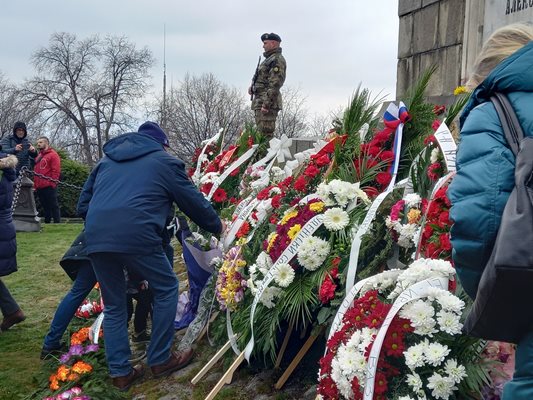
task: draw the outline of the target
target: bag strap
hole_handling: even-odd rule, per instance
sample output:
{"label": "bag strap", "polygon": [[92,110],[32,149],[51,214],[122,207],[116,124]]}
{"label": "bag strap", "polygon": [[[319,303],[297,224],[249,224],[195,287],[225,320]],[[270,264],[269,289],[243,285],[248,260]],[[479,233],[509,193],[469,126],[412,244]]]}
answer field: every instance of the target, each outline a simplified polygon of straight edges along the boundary
{"label": "bag strap", "polygon": [[515,111],[506,95],[497,92],[490,98],[493,104],[499,117],[506,139],[514,154],[516,156],[520,148],[520,143],[524,137],[523,131]]}

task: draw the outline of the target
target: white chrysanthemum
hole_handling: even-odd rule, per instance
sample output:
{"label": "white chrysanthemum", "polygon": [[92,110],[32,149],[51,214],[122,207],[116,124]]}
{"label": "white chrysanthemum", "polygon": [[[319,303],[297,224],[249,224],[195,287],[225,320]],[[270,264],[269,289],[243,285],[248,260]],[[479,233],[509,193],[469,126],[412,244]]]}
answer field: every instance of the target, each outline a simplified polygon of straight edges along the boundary
{"label": "white chrysanthemum", "polygon": [[210,260],[209,265],[212,266],[218,267],[222,265],[223,261],[224,260],[220,257],[214,257],[214,258]]}
{"label": "white chrysanthemum", "polygon": [[295,275],[294,269],[287,263],[283,263],[278,265],[277,269],[274,271],[273,276],[275,282],[281,287],[287,287],[291,284],[294,279]]}
{"label": "white chrysanthemum", "polygon": [[272,265],[273,265],[271,257],[265,252],[263,250],[258,256],[256,260],[256,263],[259,268],[263,268],[267,270],[269,270]]}
{"label": "white chrysanthemum", "polygon": [[273,183],[278,183],[282,181],[285,177],[285,173],[284,170],[276,166],[275,166],[271,169],[270,173]]}
{"label": "white chrysanthemum", "polygon": [[419,206],[421,201],[421,197],[418,194],[414,193],[409,193],[411,194],[407,194],[403,199],[405,201],[405,205],[409,208],[417,207]]}
{"label": "white chrysanthemum", "polygon": [[407,384],[413,389],[413,391],[417,392],[421,390],[423,386],[423,382],[418,374],[413,372],[412,374],[407,374],[406,379]]}
{"label": "white chrysanthemum", "polygon": [[397,399],[399,400],[415,400],[415,399],[409,396],[402,396]]}
{"label": "white chrysanthemum", "polygon": [[330,252],[330,246],[329,242],[314,236],[307,236],[302,242],[298,250],[298,261],[302,266],[308,270],[313,271],[321,266]]}
{"label": "white chrysanthemum", "polygon": [[270,196],[274,195],[279,194],[282,192],[280,188],[278,187],[274,187],[269,190],[269,194]]}
{"label": "white chrysanthemum", "polygon": [[255,296],[256,292],[257,294],[257,289],[255,285],[255,283],[252,277],[250,277],[247,281],[247,286],[250,290],[251,294]]}
{"label": "white chrysanthemum", "polygon": [[440,152],[440,149],[437,147],[432,150],[430,158],[430,161],[432,164],[437,162],[438,161],[438,157]]}
{"label": "white chrysanthemum", "polygon": [[465,305],[464,301],[463,301],[456,296],[445,290],[441,290],[441,291],[436,300],[438,301],[442,308],[448,311],[452,311],[458,314],[462,313],[463,308],[464,309]]}
{"label": "white chrysanthemum", "polygon": [[345,228],[349,222],[349,217],[347,213],[340,208],[332,208],[327,210],[324,214],[324,225],[328,230],[333,231],[338,231]]}
{"label": "white chrysanthemum", "polygon": [[426,346],[425,342],[421,342],[408,348],[404,353],[405,360],[406,364],[413,372],[415,368],[423,366],[425,362],[425,352]]}
{"label": "white chrysanthemum", "polygon": [[340,362],[335,358],[332,362],[332,371],[331,376],[334,381],[337,385],[339,392],[346,398],[350,398],[352,395],[351,383],[351,379],[349,379],[343,374]]}
{"label": "white chrysanthemum", "polygon": [[92,303],[85,303],[87,304],[83,304],[80,308],[80,311],[83,312],[91,312],[93,308],[93,307]]}
{"label": "white chrysanthemum", "polygon": [[441,330],[452,335],[456,335],[461,333],[462,326],[459,315],[452,312],[442,310],[437,313],[437,321],[439,325]]}
{"label": "white chrysanthemum", "polygon": [[411,320],[413,325],[419,325],[425,323],[429,319],[433,319],[435,312],[433,306],[429,303],[423,300],[417,300],[407,304],[400,312],[400,317]]}
{"label": "white chrysanthemum", "polygon": [[274,307],[275,305],[274,300],[280,295],[282,291],[280,288],[272,287],[266,287],[264,290],[260,300],[263,305],[269,309]]}
{"label": "white chrysanthemum", "polygon": [[457,384],[461,382],[467,375],[466,370],[464,366],[457,363],[456,359],[450,359],[445,362],[444,367],[444,372]]}
{"label": "white chrysanthemum", "polygon": [[428,383],[427,387],[432,390],[431,395],[437,399],[447,400],[457,388],[454,384],[454,381],[448,377],[444,377],[438,373],[434,373],[433,375],[428,378]]}
{"label": "white chrysanthemum", "polygon": [[339,346],[337,353],[337,358],[339,362],[342,372],[346,376],[353,376],[356,372],[358,365],[355,363],[357,354],[357,348],[343,344]]}
{"label": "white chrysanthemum", "polygon": [[424,351],[424,355],[427,363],[435,367],[440,365],[444,361],[446,356],[450,353],[450,349],[445,345],[438,343],[430,343]]}

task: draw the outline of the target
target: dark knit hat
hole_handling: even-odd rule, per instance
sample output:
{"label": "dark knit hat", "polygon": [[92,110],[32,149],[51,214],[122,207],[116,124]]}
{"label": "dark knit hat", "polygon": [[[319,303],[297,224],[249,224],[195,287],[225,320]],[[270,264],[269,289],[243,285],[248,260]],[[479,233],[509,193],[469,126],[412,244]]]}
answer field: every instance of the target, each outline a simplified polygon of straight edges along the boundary
{"label": "dark knit hat", "polygon": [[16,130],[19,129],[23,129],[26,135],[27,135],[27,128],[25,123],[20,121],[17,121],[14,125],[13,130],[13,134],[15,134]]}
{"label": "dark knit hat", "polygon": [[146,134],[150,136],[163,145],[169,147],[169,143],[168,138],[164,131],[160,127],[156,122],[147,121],[141,125],[138,129],[138,133]]}
{"label": "dark knit hat", "polygon": [[282,41],[280,37],[280,36],[275,33],[263,33],[265,34],[261,35],[261,41],[269,40],[273,40],[279,42],[281,42]]}

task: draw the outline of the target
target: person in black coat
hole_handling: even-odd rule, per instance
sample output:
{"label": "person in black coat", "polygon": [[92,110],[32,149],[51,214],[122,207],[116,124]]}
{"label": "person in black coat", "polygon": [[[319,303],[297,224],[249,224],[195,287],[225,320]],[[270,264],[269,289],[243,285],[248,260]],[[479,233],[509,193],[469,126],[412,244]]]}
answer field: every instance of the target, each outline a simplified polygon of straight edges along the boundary
{"label": "person in black coat", "polygon": [[[0,276],[5,276],[17,271],[17,267],[16,252],[17,248],[15,227],[12,218],[13,185],[12,183],[16,178],[15,168],[17,164],[17,159],[14,155],[10,155],[0,152]],[[3,320],[0,326],[0,331],[5,331],[26,318],[19,306],[0,278],[0,309],[3,315]]]}
{"label": "person in black coat", "polygon": [[18,160],[18,163],[16,167],[16,174],[18,177],[21,168],[25,166],[29,169],[33,169],[34,160],[38,153],[27,137],[27,132],[26,123],[18,121],[14,125],[12,135],[6,136],[0,141],[0,145],[4,153],[15,155]]}

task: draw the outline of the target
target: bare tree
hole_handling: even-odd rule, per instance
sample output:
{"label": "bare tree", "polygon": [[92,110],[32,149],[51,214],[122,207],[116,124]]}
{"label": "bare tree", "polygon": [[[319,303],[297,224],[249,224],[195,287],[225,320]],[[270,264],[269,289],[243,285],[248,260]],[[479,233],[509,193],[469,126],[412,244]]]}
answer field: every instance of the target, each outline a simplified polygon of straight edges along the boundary
{"label": "bare tree", "polygon": [[323,114],[314,114],[313,118],[310,121],[307,126],[308,127],[307,134],[308,136],[315,137],[324,138],[327,134],[330,129],[333,128],[333,122],[334,117],[322,115]]}
{"label": "bare tree", "polygon": [[[224,129],[225,143],[232,143],[247,121],[251,121],[251,113],[248,108],[243,94],[219,81],[213,74],[208,73],[197,76],[187,74],[177,87],[172,88],[167,96],[166,117],[166,126],[171,144],[183,160],[190,160],[195,148],[199,146],[202,141],[216,133],[220,128]],[[159,100],[158,110],[162,110],[162,101]]]}
{"label": "bare tree", "polygon": [[36,69],[38,75],[26,82],[22,91],[24,100],[29,104],[37,104],[49,125],[53,126],[58,136],[63,131],[66,136],[64,145],[88,164],[92,166],[97,158],[101,157],[103,143],[110,138],[111,129],[121,130],[131,122],[129,112],[148,85],[149,69],[154,61],[151,52],[146,48],[139,50],[124,37],[109,36],[102,40],[97,35],[81,40],[72,34],[63,32],[51,35],[49,46],[37,50],[32,57],[32,62]]}
{"label": "bare tree", "polygon": [[290,138],[305,135],[307,128],[307,111],[305,107],[305,97],[302,97],[299,88],[284,86],[281,90],[282,94],[283,108],[279,113],[277,118],[275,136],[280,136],[284,134]]}
{"label": "bare tree", "polygon": [[27,106],[20,101],[20,95],[17,87],[6,79],[2,73],[0,73],[0,138],[7,134],[11,134],[15,121],[22,121],[26,123],[30,132],[33,128],[39,128],[38,109],[34,106]]}

